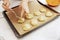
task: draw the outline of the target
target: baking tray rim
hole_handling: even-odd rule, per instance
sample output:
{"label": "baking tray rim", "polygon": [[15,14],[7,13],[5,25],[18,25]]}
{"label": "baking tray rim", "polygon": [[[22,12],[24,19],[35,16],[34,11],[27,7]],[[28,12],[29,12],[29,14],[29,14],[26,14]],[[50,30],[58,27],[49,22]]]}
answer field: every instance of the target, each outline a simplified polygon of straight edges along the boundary
{"label": "baking tray rim", "polygon": [[[5,13],[8,11],[3,11],[3,14],[10,26],[17,38],[20,38],[24,36],[37,29],[47,24],[48,23],[49,23],[58,17],[60,15],[58,15],[53,19],[44,24],[40,26],[35,29],[34,29],[23,35],[20,35],[17,31],[12,23],[9,18],[7,14]],[[52,11],[59,14],[59,13],[46,5],[45,5],[38,1],[39,3]],[[12,8],[13,9],[19,6],[19,5]]]}

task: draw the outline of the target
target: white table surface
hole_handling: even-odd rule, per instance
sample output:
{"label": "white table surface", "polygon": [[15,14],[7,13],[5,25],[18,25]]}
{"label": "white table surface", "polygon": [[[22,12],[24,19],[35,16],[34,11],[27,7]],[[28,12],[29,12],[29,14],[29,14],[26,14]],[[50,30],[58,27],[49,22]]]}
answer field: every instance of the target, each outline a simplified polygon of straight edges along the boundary
{"label": "white table surface", "polygon": [[[59,17],[55,20],[49,23],[41,28],[40,28],[36,30],[24,37],[19,39],[15,36],[8,23],[5,18],[4,18],[2,14],[3,8],[1,6],[2,1],[1,3],[0,1],[0,36],[4,37],[5,40],[60,40],[60,17]],[[59,9],[60,11],[60,7],[56,8],[54,8],[54,9],[59,11],[60,13]],[[45,4],[46,4],[45,0],[40,1],[43,2]],[[15,3],[13,2],[12,2],[13,4]],[[15,4],[17,5],[18,3]],[[19,1],[15,1],[17,2]],[[15,6],[14,4],[13,6]]]}

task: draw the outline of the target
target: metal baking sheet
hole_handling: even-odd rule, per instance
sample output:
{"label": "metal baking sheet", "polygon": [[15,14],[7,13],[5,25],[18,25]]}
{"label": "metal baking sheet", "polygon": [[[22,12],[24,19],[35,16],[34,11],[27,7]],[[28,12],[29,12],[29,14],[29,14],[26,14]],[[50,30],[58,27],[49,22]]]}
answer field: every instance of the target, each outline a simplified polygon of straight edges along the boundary
{"label": "metal baking sheet", "polygon": [[[55,19],[59,16],[59,13],[49,7],[45,5],[40,2],[39,1],[40,5],[41,5],[46,8],[52,11],[57,14],[57,15],[50,20],[43,24],[38,27],[35,28],[27,32],[26,33],[22,32],[23,33],[25,34],[20,34],[21,32],[23,30],[18,29],[20,28],[18,24],[17,25],[17,20],[14,15],[15,14],[9,13],[5,13],[8,11],[5,11],[3,12],[4,16],[8,22],[10,26],[11,27],[15,34],[18,38],[22,37],[31,32],[37,29],[37,28],[41,27]],[[18,12],[18,7],[20,6],[17,6],[12,8],[15,12]],[[12,18],[12,16],[13,16],[13,17]]]}

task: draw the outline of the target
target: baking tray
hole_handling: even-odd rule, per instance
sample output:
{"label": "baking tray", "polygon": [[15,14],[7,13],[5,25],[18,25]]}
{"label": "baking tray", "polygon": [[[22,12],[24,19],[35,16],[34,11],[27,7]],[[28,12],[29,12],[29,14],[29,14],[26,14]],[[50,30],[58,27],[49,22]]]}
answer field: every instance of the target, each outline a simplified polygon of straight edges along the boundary
{"label": "baking tray", "polygon": [[[60,14],[56,11],[45,5],[38,1],[41,5],[45,7],[54,12],[58,14],[58,15],[51,20],[40,26],[26,33],[22,35],[20,35],[18,31],[16,29],[11,21],[6,13],[8,11],[3,11],[3,14],[9,24],[13,31],[16,36],[16,37],[20,38],[24,36],[37,29],[43,26],[57,18],[59,15]],[[13,9],[19,7],[17,6],[15,7],[11,8]]]}

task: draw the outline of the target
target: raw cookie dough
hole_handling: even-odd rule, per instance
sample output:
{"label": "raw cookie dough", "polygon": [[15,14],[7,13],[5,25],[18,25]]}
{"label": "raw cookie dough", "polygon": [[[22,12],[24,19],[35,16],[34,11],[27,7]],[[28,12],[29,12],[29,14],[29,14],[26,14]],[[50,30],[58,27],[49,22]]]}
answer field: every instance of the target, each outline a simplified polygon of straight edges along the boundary
{"label": "raw cookie dough", "polygon": [[30,30],[32,27],[29,23],[25,23],[23,26],[23,30],[26,31]]}
{"label": "raw cookie dough", "polygon": [[35,17],[36,16],[38,16],[42,13],[39,11],[38,11],[34,12]]}
{"label": "raw cookie dough", "polygon": [[36,26],[38,25],[38,20],[34,19],[31,20],[31,25]]}
{"label": "raw cookie dough", "polygon": [[46,11],[48,12],[44,14],[48,17],[50,17],[54,14],[52,12],[48,11]]}
{"label": "raw cookie dough", "polygon": [[46,9],[42,7],[41,9],[40,7],[40,12],[45,13],[46,13],[47,10]]}
{"label": "raw cookie dough", "polygon": [[33,18],[33,14],[27,14],[26,17],[28,19],[32,19]]}
{"label": "raw cookie dough", "polygon": [[46,17],[42,15],[37,19],[42,22],[46,20]]}
{"label": "raw cookie dough", "polygon": [[20,18],[18,21],[18,23],[22,23],[26,20],[24,18]]}

